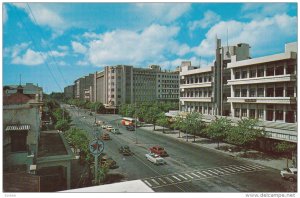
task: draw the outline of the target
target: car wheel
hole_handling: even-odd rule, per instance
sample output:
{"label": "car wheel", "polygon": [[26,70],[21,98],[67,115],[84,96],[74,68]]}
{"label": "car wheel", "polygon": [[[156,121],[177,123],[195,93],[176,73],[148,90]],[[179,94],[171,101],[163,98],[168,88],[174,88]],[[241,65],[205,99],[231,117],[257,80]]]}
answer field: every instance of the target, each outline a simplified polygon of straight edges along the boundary
{"label": "car wheel", "polygon": [[294,179],[293,177],[289,177],[288,179],[291,183],[292,181],[293,183]]}

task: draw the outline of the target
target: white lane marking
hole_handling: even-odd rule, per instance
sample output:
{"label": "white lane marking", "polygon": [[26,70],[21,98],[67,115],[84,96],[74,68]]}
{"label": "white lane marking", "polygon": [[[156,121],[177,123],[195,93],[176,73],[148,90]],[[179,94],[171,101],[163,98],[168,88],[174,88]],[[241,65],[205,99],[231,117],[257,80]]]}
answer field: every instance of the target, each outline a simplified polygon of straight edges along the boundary
{"label": "white lane marking", "polygon": [[217,169],[212,169],[215,171],[219,173],[219,174],[223,174],[225,173]]}
{"label": "white lane marking", "polygon": [[266,167],[264,167],[259,165],[246,165],[244,166],[252,167],[257,169],[261,169]]}
{"label": "white lane marking", "polygon": [[167,177],[164,177],[165,179],[172,183],[174,183],[174,181]]}
{"label": "white lane marking", "polygon": [[207,175],[205,175],[200,172],[196,172],[196,173],[201,175],[205,177],[207,177]]}
{"label": "white lane marking", "polygon": [[156,178],[165,184],[166,184],[168,183],[161,178]]}
{"label": "white lane marking", "polygon": [[199,178],[202,178],[200,176],[194,173],[190,173],[190,174],[195,176]]}
{"label": "white lane marking", "polygon": [[233,173],[229,171],[224,169],[225,168],[217,168],[220,170],[226,173]]}
{"label": "white lane marking", "polygon": [[236,171],[230,168],[226,167],[227,168],[222,168],[224,169],[232,172],[236,172]]}
{"label": "white lane marking", "polygon": [[179,174],[176,174],[179,176],[186,180],[188,179],[183,176]]}
{"label": "white lane marking", "polygon": [[152,187],[152,185],[146,180],[143,181],[149,186]]}
{"label": "white lane marking", "polygon": [[217,173],[211,170],[207,170],[213,174],[218,175],[220,174],[218,173]]}
{"label": "white lane marking", "polygon": [[192,180],[193,178],[193,177],[187,174],[184,174],[187,176],[191,178]]}
{"label": "white lane marking", "polygon": [[243,169],[247,171],[248,170],[254,170],[255,168],[250,167],[246,166],[242,166]]}
{"label": "white lane marking", "polygon": [[209,175],[209,176],[213,176],[213,175],[205,171],[202,171],[203,173]]}
{"label": "white lane marking", "polygon": [[171,176],[174,178],[179,181],[182,181],[180,179],[175,176]]}
{"label": "white lane marking", "polygon": [[155,179],[151,179],[151,181],[153,181],[156,185],[160,185]]}

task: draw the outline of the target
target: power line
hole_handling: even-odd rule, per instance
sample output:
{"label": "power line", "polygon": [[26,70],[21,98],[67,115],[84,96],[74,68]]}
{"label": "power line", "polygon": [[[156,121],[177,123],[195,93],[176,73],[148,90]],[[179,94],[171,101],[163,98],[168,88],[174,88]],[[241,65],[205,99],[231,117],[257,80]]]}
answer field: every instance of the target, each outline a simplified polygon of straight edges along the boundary
{"label": "power line", "polygon": [[[47,42],[45,43],[49,51],[50,55],[50,56],[55,64],[57,69],[59,72],[65,84],[67,84],[67,83],[61,71],[58,66],[58,64],[55,58],[54,57],[50,47]],[[26,4],[31,15],[32,16],[35,23],[38,24],[36,19],[30,6],[27,2]],[[38,29],[39,31],[42,36],[42,38],[46,38],[45,37],[43,33],[40,29],[39,27]]]}
{"label": "power line", "polygon": [[[39,53],[43,59],[47,68],[49,71],[51,75],[51,76],[60,90],[62,91],[62,88],[61,87],[55,78],[52,72],[46,59],[43,54],[44,53]],[[30,34],[28,29],[26,25],[22,19],[17,11],[16,12],[16,13],[20,21],[24,26],[26,31],[33,43],[35,49],[38,50],[37,45],[31,34]]]}

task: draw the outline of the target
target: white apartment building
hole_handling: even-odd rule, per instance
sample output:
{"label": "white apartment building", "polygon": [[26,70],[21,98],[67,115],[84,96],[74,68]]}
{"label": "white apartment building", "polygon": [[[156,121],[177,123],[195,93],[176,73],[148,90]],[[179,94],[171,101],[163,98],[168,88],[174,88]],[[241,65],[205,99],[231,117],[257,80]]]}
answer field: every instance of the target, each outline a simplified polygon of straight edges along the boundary
{"label": "white apartment building", "polygon": [[272,124],[276,123],[276,128],[281,128],[275,130],[275,128],[269,131],[270,136],[276,139],[284,139],[290,141],[297,141],[297,136],[296,131],[287,129],[292,128],[296,128],[297,116],[297,78],[296,74],[297,68],[297,43],[290,43],[285,45],[285,52],[283,53],[240,61],[236,61],[234,57],[228,67],[231,71],[231,80],[228,80],[228,84],[231,88],[231,96],[227,98],[231,108],[231,116],[239,118],[246,117],[256,118],[262,120],[267,127]]}

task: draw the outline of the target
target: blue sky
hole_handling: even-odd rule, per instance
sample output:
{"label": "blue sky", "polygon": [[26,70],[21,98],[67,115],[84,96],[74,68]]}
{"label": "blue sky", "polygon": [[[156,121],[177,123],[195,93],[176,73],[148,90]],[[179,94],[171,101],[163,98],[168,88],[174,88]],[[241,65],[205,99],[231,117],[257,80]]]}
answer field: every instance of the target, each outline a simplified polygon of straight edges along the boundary
{"label": "blue sky", "polygon": [[151,64],[158,64],[165,69],[173,69],[184,60],[191,60],[193,65],[200,65],[204,67],[211,64],[214,59],[214,40],[216,35],[222,39],[222,44],[226,46],[228,28],[228,45],[234,45],[241,42],[251,44],[251,57],[258,57],[283,52],[285,43],[297,41],[297,3],[291,3],[28,3],[3,3],[3,84],[18,84],[20,73],[22,77],[22,83],[31,82],[43,87],[45,92],[60,91],[66,86],[72,84],[78,78],[93,72],[102,70],[103,66],[122,64],[127,64],[142,67],[147,67]]}

